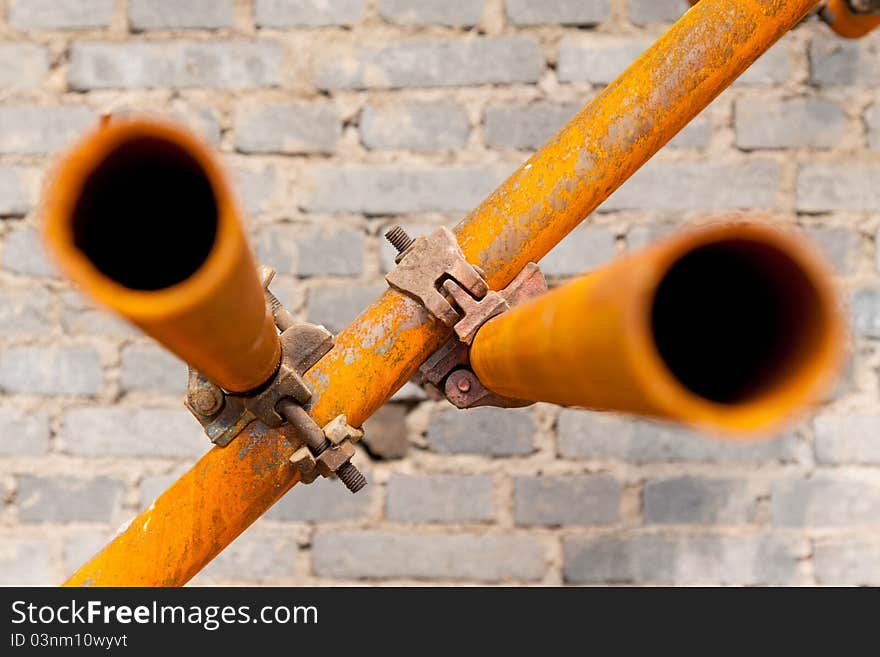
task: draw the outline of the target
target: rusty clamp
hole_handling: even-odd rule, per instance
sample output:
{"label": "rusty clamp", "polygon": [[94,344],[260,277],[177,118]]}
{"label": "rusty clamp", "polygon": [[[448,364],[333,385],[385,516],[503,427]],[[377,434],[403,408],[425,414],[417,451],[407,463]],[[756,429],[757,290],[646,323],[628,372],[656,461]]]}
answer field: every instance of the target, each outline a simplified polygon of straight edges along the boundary
{"label": "rusty clamp", "polygon": [[348,425],[343,414],[321,428],[302,407],[313,395],[302,376],[334,346],[333,336],[325,327],[296,320],[267,287],[275,274],[270,267],[260,266],[260,276],[265,292],[267,306],[280,333],[281,357],[274,375],[256,391],[246,394],[230,394],[190,367],[185,405],[201,424],[213,444],[225,448],[251,421],[258,420],[270,428],[277,428],[286,422],[290,424],[296,440],[291,461],[300,473],[302,482],[311,483],[319,473],[326,477],[337,475],[353,493],[366,486],[366,480],[350,461],[354,453],[354,445],[363,435],[362,431]]}
{"label": "rusty clamp", "polygon": [[537,264],[528,263],[507,287],[498,292],[490,290],[481,270],[467,261],[453,233],[443,226],[424,238],[411,239],[400,226],[394,226],[385,235],[398,251],[395,261],[398,265],[384,277],[390,286],[418,301],[434,318],[453,329],[455,335],[426,360],[419,369],[426,389],[436,391],[460,409],[482,406],[521,407],[534,402],[503,397],[486,389],[470,367],[469,346],[480,327],[490,319],[529,299],[544,293],[547,289],[546,281]]}

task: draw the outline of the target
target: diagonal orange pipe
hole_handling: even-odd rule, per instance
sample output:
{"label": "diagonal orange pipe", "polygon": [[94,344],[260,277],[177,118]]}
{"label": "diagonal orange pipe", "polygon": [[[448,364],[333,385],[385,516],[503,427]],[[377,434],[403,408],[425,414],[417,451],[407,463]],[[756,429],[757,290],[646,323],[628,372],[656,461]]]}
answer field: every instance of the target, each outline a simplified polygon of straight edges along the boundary
{"label": "diagonal orange pipe", "polygon": [[[702,0],[457,226],[455,232],[468,259],[485,270],[490,284],[497,289],[509,282],[527,262],[539,260],[814,6],[814,0]],[[269,431],[242,452],[241,437],[224,449],[213,449],[114,540],[73,575],[65,585],[182,585],[272,504],[294,481],[286,440]],[[447,330],[430,321],[415,301],[388,289],[338,336],[335,347],[306,375],[316,394],[310,412],[320,425],[345,412],[353,426],[360,424],[414,374],[418,365],[447,338]],[[210,518],[222,518],[224,529],[207,540],[201,533],[212,530]],[[201,489],[207,492],[178,510],[177,503]],[[231,496],[239,495],[233,507],[224,507]],[[231,492],[215,497],[210,492],[223,489]]]}

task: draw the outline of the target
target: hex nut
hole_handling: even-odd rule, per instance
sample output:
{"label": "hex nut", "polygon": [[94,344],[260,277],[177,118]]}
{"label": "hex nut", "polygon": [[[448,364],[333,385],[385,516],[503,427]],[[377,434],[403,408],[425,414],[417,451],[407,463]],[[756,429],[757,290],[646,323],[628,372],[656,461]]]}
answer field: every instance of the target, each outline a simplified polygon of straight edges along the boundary
{"label": "hex nut", "polygon": [[300,474],[300,478],[301,482],[306,484],[311,483],[315,480],[318,474],[317,463],[309,448],[303,445],[292,454],[289,459]]}
{"label": "hex nut", "polygon": [[335,445],[339,445],[347,439],[352,443],[355,443],[363,437],[364,433],[362,429],[355,428],[347,424],[347,419],[345,415],[339,415],[323,427],[324,434],[328,440]]}
{"label": "hex nut", "polygon": [[347,440],[338,445],[335,445],[327,449],[319,455],[316,459],[318,471],[325,477],[330,477],[343,465],[351,459],[355,453],[355,447]]}

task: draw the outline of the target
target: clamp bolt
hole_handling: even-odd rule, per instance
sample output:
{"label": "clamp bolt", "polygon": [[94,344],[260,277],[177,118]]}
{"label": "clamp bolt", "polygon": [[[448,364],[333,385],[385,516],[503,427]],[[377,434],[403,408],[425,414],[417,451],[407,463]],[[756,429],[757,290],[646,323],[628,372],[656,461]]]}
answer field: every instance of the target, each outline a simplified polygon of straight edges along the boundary
{"label": "clamp bolt", "polygon": [[393,225],[385,234],[385,238],[394,246],[398,253],[401,253],[411,246],[415,240],[407,234],[405,230],[400,225]]}

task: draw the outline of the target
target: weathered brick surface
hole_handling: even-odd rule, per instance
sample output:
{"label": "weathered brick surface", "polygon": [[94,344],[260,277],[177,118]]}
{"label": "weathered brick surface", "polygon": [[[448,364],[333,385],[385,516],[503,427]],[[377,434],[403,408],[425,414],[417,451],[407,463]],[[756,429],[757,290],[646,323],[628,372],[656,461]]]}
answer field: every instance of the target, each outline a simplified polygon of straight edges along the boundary
{"label": "weathered brick surface", "polygon": [[527,526],[587,525],[612,524],[618,519],[622,488],[620,482],[606,475],[580,475],[561,477],[540,476],[532,477],[517,477],[514,481],[514,517],[517,524]]}
{"label": "weathered brick surface", "polygon": [[44,47],[32,43],[8,41],[0,43],[0,87],[12,89],[26,89],[40,86],[44,82],[44,77],[48,71],[48,53]]}
{"label": "weathered brick surface", "polygon": [[389,22],[404,25],[428,25],[471,26],[477,24],[482,16],[486,0],[447,0],[441,4],[433,0],[378,0],[378,11],[380,16]]}
{"label": "weathered brick surface", "polygon": [[134,408],[89,406],[72,408],[64,413],[61,434],[62,450],[67,453],[91,457],[114,456],[197,457],[209,449],[210,443],[188,411],[182,408]]}
{"label": "weathered brick surface", "polygon": [[880,526],[880,486],[870,482],[837,478],[821,475],[814,478],[803,480],[779,481],[774,484],[771,500],[773,524],[782,527],[813,527]]}
{"label": "weathered brick surface", "polygon": [[123,481],[102,476],[89,479],[69,476],[56,477],[24,475],[18,478],[17,497],[19,521],[26,523],[51,522],[106,522],[112,520],[119,509],[124,487]]}
{"label": "weathered brick surface", "polygon": [[792,148],[803,146],[810,146],[818,148],[831,148],[838,144],[846,127],[846,116],[842,107],[833,101],[820,98],[769,100],[745,98],[735,102],[735,124],[737,145],[745,150],[759,149]]}
{"label": "weathered brick surface", "polygon": [[96,395],[103,385],[103,373],[97,352],[89,347],[27,346],[0,347],[0,390],[15,393],[25,393],[45,395]]}
{"label": "weathered brick surface", "polygon": [[769,534],[754,536],[666,536],[662,535],[579,537],[564,538],[564,577],[567,582],[583,584],[611,583],[703,584],[707,583],[744,585],[765,584],[791,584],[796,582],[799,559],[806,550],[802,540]]}
{"label": "weathered brick surface", "polygon": [[465,39],[426,39],[402,40],[392,45],[376,47],[365,47],[350,53],[329,54],[318,61],[315,73],[315,84],[322,89],[346,89],[457,86],[469,85],[525,83],[537,82],[544,65],[544,59],[537,40],[530,36],[511,35]]}
{"label": "weathered brick surface", "polygon": [[236,147],[243,152],[256,153],[330,153],[334,151],[341,136],[341,120],[332,105],[322,104],[296,105],[271,105],[261,104],[244,106],[236,116]]}
{"label": "weathered brick surface", "polygon": [[786,434],[768,441],[748,443],[739,443],[710,438],[670,424],[641,421],[627,421],[619,417],[574,410],[563,410],[559,420],[559,454],[565,458],[598,459],[618,459],[635,463],[658,462],[695,462],[758,463],[775,461],[790,462],[798,459],[797,439],[794,434]]}
{"label": "weathered brick surface", "polygon": [[34,205],[34,198],[36,194],[36,180],[33,170],[26,167],[11,165],[0,165],[0,216],[18,216],[26,214]]}
{"label": "weathered brick surface", "polygon": [[610,0],[544,0],[538,3],[527,0],[505,0],[507,15],[512,23],[519,25],[554,24],[573,25],[594,25],[610,19]]}
{"label": "weathered brick surface", "polygon": [[109,26],[113,12],[114,0],[10,0],[8,12],[8,20],[11,26],[18,30],[41,29],[76,29]]}
{"label": "weathered brick surface", "polygon": [[647,482],[644,488],[643,511],[646,524],[720,524],[727,525],[750,524],[755,518],[757,497],[745,481],[713,479],[686,476]]}
{"label": "weathered brick surface", "polygon": [[[95,552],[137,508],[145,508],[211,447],[200,427],[181,405],[186,368],[135,328],[100,309],[61,277],[42,246],[38,195],[59,152],[107,111],[118,117],[145,113],[183,123],[219,152],[258,260],[278,269],[273,289],[298,316],[339,332],[384,290],[395,251],[381,236],[395,222],[417,236],[456,223],[689,7],[687,0],[77,0],[0,0],[0,290],[0,453],[3,506],[0,583],[55,584]],[[355,459],[370,485],[355,496],[334,480],[296,486],[195,580],[194,584],[462,583],[829,584],[878,585],[877,531],[880,516],[877,379],[880,332],[880,101],[880,30],[862,40],[843,41],[812,17],[787,34],[540,263],[554,285],[647,245],[662,236],[733,210],[767,212],[800,227],[833,266],[852,337],[843,381],[800,424],[768,442],[723,441],[670,424],[541,404],[529,409],[456,411],[409,381],[371,418]]]}
{"label": "weathered brick surface", "polygon": [[442,453],[471,453],[498,456],[522,455],[530,453],[533,448],[533,428],[531,415],[528,410],[509,410],[493,408],[478,408],[466,411],[442,410],[434,413],[426,436],[429,447],[433,450]]}
{"label": "weathered brick surface", "polygon": [[493,485],[490,477],[475,475],[421,475],[417,476],[395,475],[386,483],[386,517],[393,521],[423,523],[466,522],[482,522],[491,520],[493,513],[492,493]]}
{"label": "weathered brick surface", "polygon": [[211,88],[241,88],[275,86],[280,82],[282,53],[280,44],[270,40],[251,41],[235,40],[154,42],[146,41],[125,43],[113,42],[78,42],[72,48],[68,81],[72,89],[81,90],[114,88],[127,89],[170,87],[175,88],[206,87]]}
{"label": "weathered brick surface", "polygon": [[47,335],[51,329],[48,313],[49,309],[50,296],[47,290],[40,288],[32,288],[13,288],[6,290],[0,289],[0,336],[33,335]]}
{"label": "weathered brick surface", "polygon": [[28,412],[12,407],[0,406],[0,426],[3,430],[3,438],[0,442],[0,456],[23,455],[40,455],[48,452],[50,431],[48,415],[44,412]]}
{"label": "weathered brick surface", "polygon": [[465,534],[461,533],[451,534],[379,531],[325,531],[317,534],[312,549],[313,568],[319,576],[338,579],[403,579],[462,580],[482,582],[535,581],[542,577],[545,567],[544,550],[539,541],[532,537],[521,535]]}
{"label": "weathered brick surface", "polygon": [[349,25],[355,22],[363,15],[367,5],[367,0],[254,0],[254,15],[256,24],[261,27],[314,27],[334,25]]}
{"label": "weathered brick surface", "polygon": [[128,16],[132,29],[137,31],[142,30],[180,28],[212,28],[231,27],[233,23],[233,0],[190,0],[186,3],[175,0],[128,0]]}
{"label": "weathered brick surface", "polygon": [[467,142],[470,130],[468,117],[464,108],[456,104],[443,102],[441,103],[419,103],[378,106],[367,106],[363,111],[360,118],[360,131],[363,144],[371,150],[396,149],[404,149],[416,151],[425,151],[460,148]]}
{"label": "weathered brick surface", "polygon": [[880,541],[874,540],[825,540],[817,542],[814,551],[814,558],[817,581],[822,584],[856,586],[880,586]]}
{"label": "weathered brick surface", "polygon": [[3,536],[0,540],[0,586],[33,586],[38,585],[47,586],[52,584],[51,545],[47,540],[39,540],[19,539]]}
{"label": "weathered brick surface", "polygon": [[[323,165],[314,172],[315,184],[312,193],[306,197],[302,207],[310,212],[357,212],[369,215],[389,215],[422,212],[455,212],[469,209],[479,202],[502,181],[512,168],[504,166],[480,166],[430,167],[426,166],[404,167],[381,165]],[[345,195],[339,192],[346,189]]]}
{"label": "weathered brick surface", "polygon": [[831,464],[880,464],[880,415],[850,414],[829,414],[818,415],[814,421],[816,458],[820,463]]}

